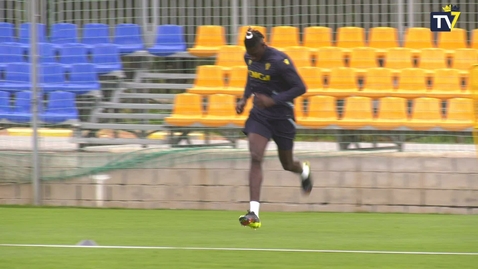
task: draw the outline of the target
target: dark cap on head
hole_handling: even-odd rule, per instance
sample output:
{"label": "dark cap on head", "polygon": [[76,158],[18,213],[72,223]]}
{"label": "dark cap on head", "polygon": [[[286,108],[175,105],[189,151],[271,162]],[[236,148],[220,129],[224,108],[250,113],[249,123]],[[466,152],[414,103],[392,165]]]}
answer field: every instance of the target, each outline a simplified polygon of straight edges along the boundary
{"label": "dark cap on head", "polygon": [[263,42],[264,37],[262,33],[260,31],[252,29],[250,26],[246,33],[244,41],[245,46],[247,49],[252,48],[259,44]]}

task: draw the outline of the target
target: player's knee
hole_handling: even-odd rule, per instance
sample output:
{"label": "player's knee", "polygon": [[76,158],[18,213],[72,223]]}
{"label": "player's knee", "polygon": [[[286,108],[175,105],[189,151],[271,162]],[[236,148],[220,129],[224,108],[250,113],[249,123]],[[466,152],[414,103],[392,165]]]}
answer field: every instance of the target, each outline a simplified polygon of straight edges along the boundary
{"label": "player's knee", "polygon": [[251,162],[254,163],[262,163],[263,159],[263,155],[255,152],[251,152]]}

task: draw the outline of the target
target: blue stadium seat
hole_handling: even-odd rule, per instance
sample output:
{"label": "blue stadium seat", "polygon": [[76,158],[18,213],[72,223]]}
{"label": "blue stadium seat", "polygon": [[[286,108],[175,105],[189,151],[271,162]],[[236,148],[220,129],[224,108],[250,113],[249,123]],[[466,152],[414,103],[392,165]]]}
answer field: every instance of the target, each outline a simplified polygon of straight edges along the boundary
{"label": "blue stadium seat", "polygon": [[45,112],[40,114],[40,120],[46,123],[55,124],[64,123],[70,120],[78,120],[78,112],[75,101],[75,94],[70,92],[64,92],[59,91],[55,92],[50,92],[48,102],[46,107]]}
{"label": "blue stadium seat", "polygon": [[39,77],[38,84],[41,89],[45,92],[60,91],[64,90],[66,86],[65,74],[65,70],[62,64],[56,63],[44,63],[39,65]]}
{"label": "blue stadium seat", "polygon": [[[28,51],[30,46],[30,37],[31,23],[23,23],[20,25],[19,38],[19,42],[22,48],[23,48]],[[37,42],[46,43],[48,42],[46,32],[46,28],[45,24],[39,23],[37,23]]]}
{"label": "blue stadium seat", "polygon": [[178,52],[182,52],[186,50],[186,44],[184,38],[184,31],[182,26],[176,25],[161,25],[157,27],[156,33],[155,44],[147,50],[152,54],[158,56],[167,56]]}
{"label": "blue stadium seat", "polygon": [[120,24],[116,25],[113,39],[113,43],[119,45],[119,52],[123,54],[133,53],[133,52],[144,49],[144,43],[142,38],[141,29],[139,25],[135,24]]}
{"label": "blue stadium seat", "polygon": [[20,91],[22,92],[17,92],[15,96],[15,104],[10,114],[7,115],[6,119],[12,122],[21,123],[25,123],[30,122],[31,118],[31,95],[32,95],[31,91]]}
{"label": "blue stadium seat", "polygon": [[11,91],[15,92],[16,91],[26,91],[31,89],[30,70],[30,63],[10,63],[6,65],[5,74],[5,79],[0,85],[1,90]]}
{"label": "blue stadium seat", "polygon": [[100,89],[100,85],[97,73],[96,72],[95,65],[91,63],[82,63],[78,64],[73,64],[71,68],[70,78],[65,87],[65,91],[73,92],[77,94],[83,94],[91,92]]}
{"label": "blue stadium seat", "polygon": [[23,50],[19,45],[18,43],[6,42],[8,43],[0,43],[0,70],[1,72],[5,71],[7,64],[11,63],[20,62],[25,62],[25,59],[23,55]]}
{"label": "blue stadium seat", "polygon": [[96,70],[97,73],[102,74],[111,73],[109,72],[120,70],[122,69],[122,65],[120,57],[119,50],[118,46],[114,44],[98,44],[93,47],[92,54],[92,63],[95,64]]}
{"label": "blue stadium seat", "polygon": [[78,33],[76,24],[68,23],[56,23],[51,26],[51,30],[50,41],[54,46],[56,50],[57,49],[60,48],[63,44],[70,43],[79,43],[78,40]]}
{"label": "blue stadium seat", "polygon": [[109,32],[109,26],[105,24],[97,23],[89,23],[84,25],[82,33],[82,41],[81,43],[85,44],[88,50],[88,52],[90,52],[94,45],[98,44],[107,43],[111,43]]}
{"label": "blue stadium seat", "polygon": [[72,64],[81,63],[88,63],[88,54],[86,45],[78,43],[71,43],[67,44],[63,44],[60,48],[60,55],[59,62],[64,65],[65,69],[69,72]]}
{"label": "blue stadium seat", "polygon": [[17,41],[15,36],[14,27],[12,23],[4,22],[0,22],[0,43],[7,42],[15,42]]}
{"label": "blue stadium seat", "polygon": [[2,120],[6,119],[9,114],[11,113],[10,106],[10,93],[5,91],[0,91],[0,120]]}
{"label": "blue stadium seat", "polygon": [[57,62],[56,57],[55,48],[53,44],[49,43],[39,43],[38,46],[38,62],[41,63],[53,63]]}

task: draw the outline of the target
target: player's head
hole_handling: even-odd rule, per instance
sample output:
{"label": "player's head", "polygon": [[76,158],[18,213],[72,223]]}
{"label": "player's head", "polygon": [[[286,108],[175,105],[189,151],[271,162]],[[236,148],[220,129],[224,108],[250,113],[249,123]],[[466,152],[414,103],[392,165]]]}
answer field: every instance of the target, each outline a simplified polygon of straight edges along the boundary
{"label": "player's head", "polygon": [[251,28],[250,26],[246,33],[244,41],[245,47],[247,52],[253,61],[257,61],[261,59],[265,51],[266,47],[263,34],[259,31]]}

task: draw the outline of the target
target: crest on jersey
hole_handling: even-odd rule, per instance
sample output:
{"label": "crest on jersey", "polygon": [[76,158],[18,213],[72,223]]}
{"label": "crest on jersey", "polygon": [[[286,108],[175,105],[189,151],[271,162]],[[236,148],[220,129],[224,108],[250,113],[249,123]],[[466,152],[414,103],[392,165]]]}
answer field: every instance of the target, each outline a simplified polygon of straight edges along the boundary
{"label": "crest on jersey", "polygon": [[248,65],[249,65],[253,62],[252,61],[250,58],[248,61]]}
{"label": "crest on jersey", "polygon": [[284,61],[283,62],[288,65],[290,64],[290,63],[288,59],[284,59]]}
{"label": "crest on jersey", "polygon": [[270,63],[266,63],[265,66],[265,70],[270,70],[268,69],[272,66],[271,65]]}

